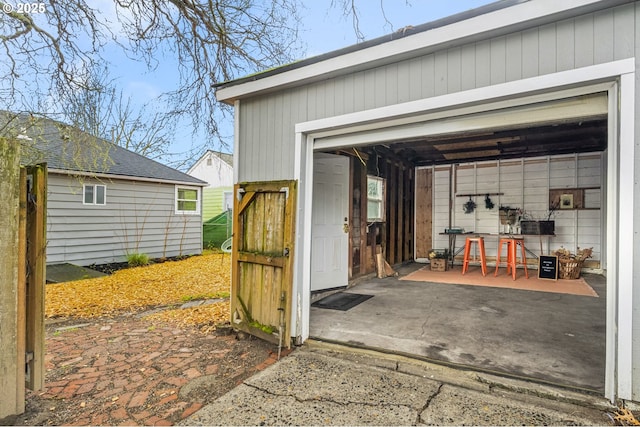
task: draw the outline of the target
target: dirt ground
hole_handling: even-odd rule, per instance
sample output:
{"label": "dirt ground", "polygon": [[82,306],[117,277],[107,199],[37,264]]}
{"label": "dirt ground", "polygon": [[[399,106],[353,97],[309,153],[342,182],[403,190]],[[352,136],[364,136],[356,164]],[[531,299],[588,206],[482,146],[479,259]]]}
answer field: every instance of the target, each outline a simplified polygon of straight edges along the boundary
{"label": "dirt ground", "polygon": [[261,340],[244,335],[239,336],[229,328],[218,328],[214,333],[204,334],[196,328],[153,323],[134,314],[111,318],[73,319],[47,325],[45,366],[46,370],[45,389],[27,394],[26,412],[15,420],[16,425],[172,425],[185,418],[242,382],[246,378],[275,362],[277,358],[277,347]]}

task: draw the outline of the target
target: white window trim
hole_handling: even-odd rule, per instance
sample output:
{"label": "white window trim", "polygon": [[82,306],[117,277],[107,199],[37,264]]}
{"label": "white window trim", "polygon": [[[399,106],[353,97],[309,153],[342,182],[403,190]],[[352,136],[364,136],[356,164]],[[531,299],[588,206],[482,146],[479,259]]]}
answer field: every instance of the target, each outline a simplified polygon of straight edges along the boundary
{"label": "white window trim", "polygon": [[[107,189],[106,185],[102,184],[83,184],[82,201],[83,205],[90,206],[105,206],[107,203]],[[97,191],[97,187],[104,187],[104,203],[96,203]],[[93,203],[87,203],[85,199],[86,189],[88,187],[93,187]]]}
{"label": "white window trim", "polygon": [[[370,179],[380,182],[381,190],[380,198],[370,198],[368,194],[368,187],[367,189],[367,222],[384,222],[386,218],[385,194],[386,190],[386,181],[384,178],[373,175],[367,175],[367,188]],[[375,218],[370,218],[368,210],[368,204],[370,200],[379,201],[381,206],[380,212],[380,216]]]}
{"label": "white window trim", "polygon": [[231,190],[227,190],[229,191],[223,191],[223,201],[222,199],[223,205],[223,210],[227,210],[226,207],[226,203],[227,197],[229,197],[231,202],[231,207],[230,205],[229,209],[233,209],[233,191]]}
{"label": "white window trim", "polygon": [[[200,187],[189,186],[175,185],[174,202],[174,209],[176,214],[183,215],[199,215],[201,211],[202,193]],[[196,209],[195,211],[189,211],[179,210],[178,205],[178,193],[179,189],[194,190],[197,192]]]}

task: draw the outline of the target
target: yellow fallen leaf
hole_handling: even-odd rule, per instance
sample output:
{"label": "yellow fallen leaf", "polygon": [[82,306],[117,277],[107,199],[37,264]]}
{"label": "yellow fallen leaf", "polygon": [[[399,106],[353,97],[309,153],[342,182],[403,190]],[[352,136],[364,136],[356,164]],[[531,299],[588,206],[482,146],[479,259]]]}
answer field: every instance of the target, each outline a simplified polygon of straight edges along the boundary
{"label": "yellow fallen leaf", "polygon": [[45,311],[47,317],[67,317],[86,318],[117,315],[125,312],[140,311],[150,307],[173,305],[204,297],[226,296],[230,293],[231,275],[230,255],[226,254],[210,254],[192,257],[178,261],[170,261],[158,264],[121,270],[109,276],[93,279],[47,285]]}
{"label": "yellow fallen leaf", "polygon": [[615,419],[620,422],[624,425],[629,426],[640,426],[640,421],[638,421],[634,415],[629,409],[625,408],[619,408],[619,411],[616,411]]}
{"label": "yellow fallen leaf", "polygon": [[194,326],[199,327],[201,331],[207,333],[215,330],[216,325],[227,323],[230,318],[230,310],[229,301],[227,300],[221,302],[195,307],[183,309],[165,310],[145,317],[146,320],[171,323],[180,326]]}

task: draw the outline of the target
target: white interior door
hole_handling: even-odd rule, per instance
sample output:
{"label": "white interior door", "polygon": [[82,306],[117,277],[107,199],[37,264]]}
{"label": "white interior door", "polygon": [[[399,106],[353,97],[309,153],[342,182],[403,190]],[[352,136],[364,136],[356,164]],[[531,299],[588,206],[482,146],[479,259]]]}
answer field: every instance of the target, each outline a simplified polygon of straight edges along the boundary
{"label": "white interior door", "polygon": [[321,153],[315,153],[314,158],[313,202],[312,215],[311,291],[315,291],[346,286],[348,281],[348,234],[349,161],[348,157]]}

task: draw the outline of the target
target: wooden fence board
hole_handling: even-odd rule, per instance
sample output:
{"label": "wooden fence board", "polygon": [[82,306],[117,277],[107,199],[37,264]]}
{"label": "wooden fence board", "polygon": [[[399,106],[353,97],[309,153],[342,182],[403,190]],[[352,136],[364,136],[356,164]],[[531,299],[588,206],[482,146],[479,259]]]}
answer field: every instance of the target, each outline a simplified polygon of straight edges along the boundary
{"label": "wooden fence board", "polygon": [[24,397],[17,396],[24,378],[24,353],[19,354],[16,336],[18,328],[17,323],[18,315],[16,307],[19,257],[17,243],[19,236],[18,209],[19,211],[20,178],[19,174],[20,146],[17,141],[11,141],[0,138],[0,289],[0,421],[11,416],[24,412]]}
{"label": "wooden fence board", "polygon": [[16,395],[18,407],[25,408],[25,394],[26,390],[25,371],[26,339],[27,331],[26,327],[27,321],[26,291],[27,285],[27,172],[25,168],[20,168],[20,175],[19,219],[18,240],[18,272],[17,295],[17,374]]}
{"label": "wooden fence board", "polygon": [[31,177],[31,193],[28,200],[28,210],[27,214],[28,228],[27,235],[29,275],[27,277],[27,328],[26,351],[33,356],[28,364],[27,386],[33,390],[40,390],[44,385],[44,372],[45,336],[44,323],[46,264],[46,219],[47,169],[45,164],[27,167],[27,175]]}
{"label": "wooden fence board", "polygon": [[428,252],[432,247],[432,179],[432,171],[428,169],[418,169],[416,175],[416,191],[415,195],[416,211],[416,229],[415,236],[416,258],[428,258]]}

